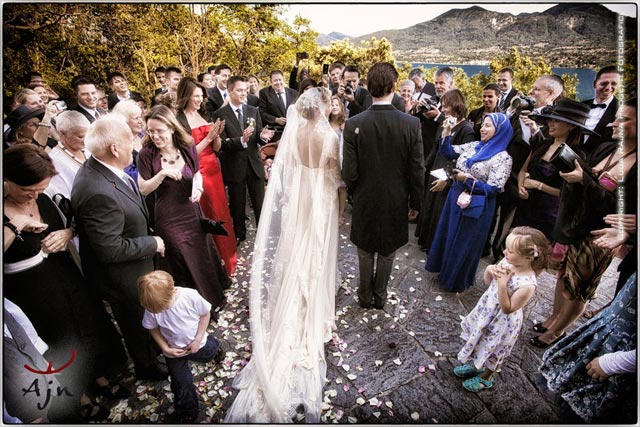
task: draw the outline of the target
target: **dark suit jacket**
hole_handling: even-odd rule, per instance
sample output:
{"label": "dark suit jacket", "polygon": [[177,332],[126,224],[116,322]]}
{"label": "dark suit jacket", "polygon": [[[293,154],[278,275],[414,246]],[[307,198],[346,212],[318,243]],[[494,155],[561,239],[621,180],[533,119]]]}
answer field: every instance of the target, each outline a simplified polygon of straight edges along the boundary
{"label": "dark suit jacket", "polygon": [[223,107],[216,111],[212,117],[212,121],[219,119],[225,120],[225,128],[221,135],[222,141],[222,145],[219,158],[220,159],[223,178],[225,183],[232,182],[236,183],[242,182],[246,179],[247,173],[251,170],[260,178],[264,178],[264,168],[263,163],[259,155],[258,144],[263,144],[259,137],[263,127],[261,118],[257,108],[249,105],[243,105],[243,117],[245,124],[249,117],[254,119],[256,124],[254,133],[247,143],[246,150],[241,143],[242,130],[238,122],[236,114],[229,103]]}
{"label": "dark suit jacket", "polygon": [[349,102],[347,108],[349,112],[348,117],[350,118],[368,109],[372,104],[372,97],[368,91],[368,90],[362,87],[358,87],[355,92],[354,97],[354,102]]}
{"label": "dark suit jacket", "polygon": [[398,93],[394,93],[394,96],[391,102],[394,107],[400,111],[404,112],[404,99]]}
{"label": "dark suit jacket", "polygon": [[[118,99],[116,92],[109,94],[107,99],[109,112],[110,112],[119,101],[119,97]],[[138,100],[143,100],[142,96],[138,93],[133,91],[130,91],[130,99],[137,101]]]}
{"label": "dark suit jacket", "polygon": [[498,104],[498,108],[499,112],[505,112],[509,106],[511,101],[516,95],[518,91],[514,88],[512,86],[512,88],[508,93],[504,103],[504,109],[500,109],[500,107]]}
{"label": "dark suit jacket", "polygon": [[249,93],[248,95],[247,93],[247,104],[254,107],[258,108],[259,106],[259,99],[258,97],[254,95]]}
{"label": "dark suit jacket", "polygon": [[294,104],[297,96],[297,91],[289,88],[285,88],[286,98],[286,107],[284,111],[278,101],[278,97],[271,85],[260,90],[259,95],[259,101],[258,105],[262,121],[265,125],[276,126],[275,119],[281,117],[286,117],[287,109],[291,104]]}
{"label": "dark suit jacket", "polygon": [[426,81],[421,91],[419,92],[432,96],[436,96],[435,86],[433,83]]}
{"label": "dark suit jacket", "polygon": [[154,270],[153,258],[158,245],[150,234],[147,209],[140,196],[133,192],[126,183],[94,158],[90,157],[80,168],[75,178],[71,198],[79,240],[79,249],[82,262],[82,270],[89,283],[96,283],[100,292],[121,300],[125,298],[132,303],[138,299],[137,282],[138,277]]}
{"label": "dark suit jacket", "polygon": [[205,107],[208,114],[211,115],[220,108],[221,108],[224,102],[223,96],[221,95],[220,91],[217,87],[207,88],[207,97],[208,99]]}
{"label": "dark suit jacket", "polygon": [[[93,116],[86,110],[77,104],[76,106],[73,110],[77,111],[81,113],[88,119],[90,123],[93,123],[95,120],[94,116]],[[106,112],[105,112],[98,108],[96,108],[96,109],[100,115],[104,115],[108,113]]]}
{"label": "dark suit jacket", "polygon": [[[600,136],[590,135],[582,145],[583,149],[587,155],[588,154],[592,153],[597,146],[604,142],[612,141],[613,127],[607,127],[607,125],[615,121],[615,116],[617,112],[619,104],[618,100],[614,97],[610,104],[606,109],[601,119],[593,130],[595,132]],[[585,104],[592,106],[594,99],[588,99],[590,100],[581,101]]]}
{"label": "dark suit jacket", "polygon": [[408,242],[408,228],[407,205],[416,210],[420,208],[424,177],[424,161],[419,120],[396,109],[391,105],[373,105],[367,110],[347,120],[344,132],[344,153],[342,176],[353,196],[353,205],[351,239],[356,246],[370,252],[377,252],[386,256]]}

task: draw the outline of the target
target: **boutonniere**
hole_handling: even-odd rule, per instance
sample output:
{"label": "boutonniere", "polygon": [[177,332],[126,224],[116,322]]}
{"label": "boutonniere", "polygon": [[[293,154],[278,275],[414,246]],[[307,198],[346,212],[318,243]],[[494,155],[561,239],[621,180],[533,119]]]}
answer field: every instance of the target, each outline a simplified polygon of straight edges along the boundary
{"label": "boutonniere", "polygon": [[256,122],[254,118],[250,117],[248,119],[247,117],[246,124],[247,126],[255,128]]}
{"label": "boutonniere", "polygon": [[359,134],[359,128],[356,128],[354,132],[356,133],[354,134]]}

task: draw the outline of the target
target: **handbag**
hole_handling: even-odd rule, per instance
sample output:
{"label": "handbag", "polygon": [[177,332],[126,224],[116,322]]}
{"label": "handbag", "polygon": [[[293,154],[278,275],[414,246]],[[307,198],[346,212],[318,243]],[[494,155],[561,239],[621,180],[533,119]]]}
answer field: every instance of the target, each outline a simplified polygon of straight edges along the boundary
{"label": "handbag", "polygon": [[486,200],[486,193],[482,195],[478,194],[472,194],[475,187],[476,180],[474,180],[470,193],[463,191],[458,197],[457,203],[461,208],[461,212],[462,216],[471,218],[476,219],[480,217],[483,213]]}
{"label": "handbag", "polygon": [[580,162],[580,158],[566,143],[562,143],[556,150],[550,158],[550,162],[560,171],[564,173],[570,172],[574,170],[575,166],[574,161],[577,160]]}
{"label": "handbag", "polygon": [[216,221],[210,218],[204,216],[202,209],[199,203],[196,203],[198,207],[199,219],[200,224],[204,232],[209,234],[218,235],[228,236],[229,235],[226,229],[223,227],[224,221]]}
{"label": "handbag", "polygon": [[65,227],[71,227],[73,220],[73,211],[71,201],[65,196],[61,193],[56,193],[52,198],[52,200],[62,215],[64,219],[65,223]]}

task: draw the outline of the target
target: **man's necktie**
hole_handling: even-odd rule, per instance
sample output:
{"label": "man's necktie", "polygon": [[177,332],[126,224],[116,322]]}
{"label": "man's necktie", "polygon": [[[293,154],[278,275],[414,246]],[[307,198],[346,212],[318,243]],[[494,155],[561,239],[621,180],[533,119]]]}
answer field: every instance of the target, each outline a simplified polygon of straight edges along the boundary
{"label": "man's necktie", "polygon": [[499,102],[498,107],[500,110],[504,110],[506,109],[505,100],[506,102],[507,93],[505,92],[501,92],[500,94],[500,98]]}
{"label": "man's necktie", "polygon": [[226,100],[227,96],[227,92],[226,91],[222,93],[223,97],[223,100]]}
{"label": "man's necktie", "polygon": [[590,107],[591,109],[596,108],[606,108],[606,104],[605,103],[601,103],[599,104],[593,103]]}
{"label": "man's necktie", "polygon": [[124,181],[126,182],[131,191],[135,194],[140,198],[140,193],[139,193],[136,185],[132,178],[127,174],[125,173],[123,176]]}
{"label": "man's necktie", "polygon": [[283,93],[282,92],[278,92],[277,94],[279,103],[281,108],[283,112],[286,112],[286,106],[284,102],[283,95],[282,97]]}
{"label": "man's necktie", "polygon": [[242,112],[242,108],[238,108],[236,111],[238,120],[240,125],[240,127],[243,131],[244,129],[243,116]]}

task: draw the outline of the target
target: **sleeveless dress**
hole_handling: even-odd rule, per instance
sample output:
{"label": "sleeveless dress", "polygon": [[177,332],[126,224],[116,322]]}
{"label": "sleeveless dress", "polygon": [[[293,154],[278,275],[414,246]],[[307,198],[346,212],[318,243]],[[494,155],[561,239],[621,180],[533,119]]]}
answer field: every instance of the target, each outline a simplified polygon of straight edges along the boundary
{"label": "sleeveless dress", "polygon": [[[96,292],[96,288],[86,281],[67,250],[49,254],[39,263],[25,270],[14,273],[8,271],[8,265],[36,257],[41,250],[40,241],[54,231],[65,229],[55,205],[48,196],[40,193],[37,202],[42,221],[49,227],[41,233],[22,231],[23,242],[16,238],[4,253],[3,296],[20,307],[32,323],[39,335],[50,347],[45,356],[57,368],[69,360],[74,349],[78,354],[64,375],[76,390],[83,390],[87,383],[98,377],[120,369],[127,359],[120,338]],[[9,221],[5,215],[2,221]]]}
{"label": "sleeveless dress", "polygon": [[[235,237],[232,220],[224,187],[220,165],[218,158],[211,146],[207,146],[199,155],[200,161],[200,170],[203,180],[204,191],[200,201],[201,206],[205,216],[216,221],[223,221],[229,236],[215,235],[213,237],[217,248],[224,263],[225,270],[229,276],[234,272],[237,264],[237,251]],[[191,131],[195,144],[197,144],[204,139],[211,129],[212,124],[208,124],[192,129]]]}
{"label": "sleeveless dress", "polygon": [[[167,177],[155,191],[155,231],[164,241],[166,248],[165,257],[160,258],[160,268],[167,271],[173,276],[177,286],[195,288],[214,308],[224,305],[225,299],[223,291],[229,287],[231,282],[225,271],[213,241],[204,231],[199,221],[200,216],[199,207],[190,201],[194,171],[198,170],[198,156],[195,146],[179,150],[185,161],[182,173],[182,180],[176,181]],[[138,168],[140,176],[147,180],[156,175],[161,169],[161,158],[155,146],[146,146],[138,153]]]}
{"label": "sleeveless dress", "polygon": [[[463,363],[471,363],[477,368],[485,367],[493,371],[499,371],[504,361],[509,355],[518,338],[523,322],[523,308],[509,314],[503,314],[498,297],[498,285],[494,279],[471,312],[461,322],[462,331],[461,336],[466,342],[458,354],[458,360]],[[507,285],[509,296],[520,288],[531,285],[536,286],[537,281],[535,276],[513,276]],[[503,259],[499,264],[504,267],[508,267],[509,263]]]}

